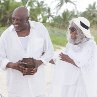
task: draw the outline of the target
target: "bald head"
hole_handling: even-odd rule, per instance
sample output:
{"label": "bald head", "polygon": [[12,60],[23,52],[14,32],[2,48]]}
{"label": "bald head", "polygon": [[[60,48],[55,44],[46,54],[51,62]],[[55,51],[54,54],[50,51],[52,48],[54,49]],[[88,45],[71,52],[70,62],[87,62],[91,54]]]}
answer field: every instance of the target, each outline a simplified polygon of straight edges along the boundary
{"label": "bald head", "polygon": [[29,17],[29,13],[27,8],[23,6],[16,8],[13,12],[12,16],[15,15],[13,16],[25,17]]}

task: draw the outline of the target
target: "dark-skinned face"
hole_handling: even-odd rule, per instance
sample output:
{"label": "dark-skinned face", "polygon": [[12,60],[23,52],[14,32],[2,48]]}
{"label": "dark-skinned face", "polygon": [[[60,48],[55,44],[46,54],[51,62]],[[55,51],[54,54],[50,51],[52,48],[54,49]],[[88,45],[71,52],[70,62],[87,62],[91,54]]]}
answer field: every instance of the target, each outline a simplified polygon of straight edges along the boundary
{"label": "dark-skinned face", "polygon": [[83,40],[87,38],[85,36],[79,27],[74,23],[72,22],[69,27],[69,34],[70,34],[68,38],[69,38],[69,42],[75,45],[79,45],[78,44],[83,42]]}
{"label": "dark-skinned face", "polygon": [[78,30],[74,27],[70,27],[69,29],[70,31],[71,39],[76,40],[77,38],[77,34],[78,36],[77,31]]}
{"label": "dark-skinned face", "polygon": [[14,11],[12,15],[12,23],[14,26],[16,32],[20,32],[24,30],[26,30],[26,29],[28,25],[28,18],[26,14],[22,14],[22,12],[18,11]]}

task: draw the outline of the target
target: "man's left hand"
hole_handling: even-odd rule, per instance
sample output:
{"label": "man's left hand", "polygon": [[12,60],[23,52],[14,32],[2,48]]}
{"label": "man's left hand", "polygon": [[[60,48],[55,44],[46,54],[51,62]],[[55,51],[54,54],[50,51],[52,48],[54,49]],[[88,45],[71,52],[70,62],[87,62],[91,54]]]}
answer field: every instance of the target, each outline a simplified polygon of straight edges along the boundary
{"label": "man's left hand", "polygon": [[38,60],[34,59],[35,64],[35,68],[38,68],[43,62],[40,60]]}
{"label": "man's left hand", "polygon": [[25,76],[26,75],[33,75],[37,72],[37,68],[25,68],[23,71],[23,75]]}

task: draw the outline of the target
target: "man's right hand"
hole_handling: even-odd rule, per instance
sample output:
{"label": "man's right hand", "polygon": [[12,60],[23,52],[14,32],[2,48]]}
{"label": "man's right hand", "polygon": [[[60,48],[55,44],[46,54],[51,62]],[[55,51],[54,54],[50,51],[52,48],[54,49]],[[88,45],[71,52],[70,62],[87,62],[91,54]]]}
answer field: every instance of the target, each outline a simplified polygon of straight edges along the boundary
{"label": "man's right hand", "polygon": [[[19,71],[24,75],[34,75],[37,71],[37,69],[35,68],[26,68],[19,64],[22,64],[22,62],[19,61],[15,63],[11,62],[9,62],[6,67],[9,68],[11,68]],[[25,63],[23,63],[23,64],[24,64]]]}
{"label": "man's right hand", "polygon": [[6,67],[9,68],[10,68],[20,71],[22,74],[23,72],[24,67],[20,67],[19,63],[20,65],[20,62],[12,63],[14,62],[9,62]]}

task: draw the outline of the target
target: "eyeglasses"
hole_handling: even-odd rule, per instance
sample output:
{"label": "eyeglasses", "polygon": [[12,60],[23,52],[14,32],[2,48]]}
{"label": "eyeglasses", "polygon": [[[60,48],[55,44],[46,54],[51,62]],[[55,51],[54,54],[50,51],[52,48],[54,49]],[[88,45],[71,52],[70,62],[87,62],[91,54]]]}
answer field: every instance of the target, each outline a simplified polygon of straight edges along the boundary
{"label": "eyeglasses", "polygon": [[72,32],[76,31],[76,28],[75,27],[71,27],[69,28],[70,32]]}

